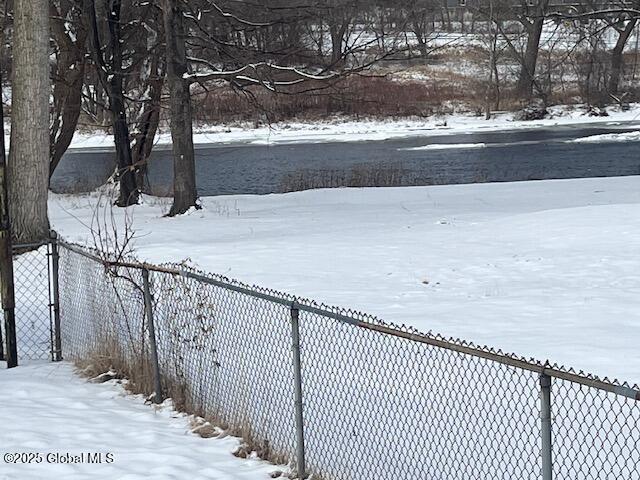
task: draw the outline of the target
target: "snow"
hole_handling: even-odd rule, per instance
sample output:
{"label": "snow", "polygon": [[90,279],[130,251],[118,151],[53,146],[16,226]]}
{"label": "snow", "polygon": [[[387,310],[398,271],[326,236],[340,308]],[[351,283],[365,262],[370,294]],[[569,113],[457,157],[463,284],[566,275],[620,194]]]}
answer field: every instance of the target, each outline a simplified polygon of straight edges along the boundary
{"label": "snow", "polygon": [[[90,383],[75,374],[72,365],[65,363],[49,363],[24,366],[8,370],[0,363],[0,391],[12,393],[4,396],[0,416],[0,441],[2,455],[24,453],[39,454],[40,463],[10,463],[0,462],[0,480],[21,479],[63,478],[67,480],[93,478],[128,479],[226,479],[249,480],[268,479],[273,472],[280,470],[276,466],[253,458],[245,459],[237,458],[231,454],[239,446],[239,439],[230,436],[205,439],[191,432],[193,417],[175,412],[169,400],[159,407],[146,404],[141,396],[128,394],[115,379],[104,383]],[[102,453],[102,463],[88,463],[87,454]],[[84,458],[82,463],[64,463],[65,459],[83,454]],[[112,455],[111,462],[106,461],[108,452]]]}
{"label": "snow", "polygon": [[[464,31],[462,24],[458,21],[447,22],[454,31],[446,31],[445,25],[441,22],[435,22],[433,26],[434,31],[426,36],[426,42],[430,49],[437,50],[447,46],[486,47],[488,42],[487,28],[486,22],[475,19],[475,32]],[[559,51],[587,51],[590,46],[588,40],[587,27],[583,24],[580,29],[570,22],[557,23],[554,19],[549,18],[544,23],[541,38],[541,50],[548,49]],[[604,29],[604,23],[600,20],[591,22],[592,28],[591,34],[597,36],[602,48],[606,50],[612,49],[617,41],[618,33],[612,28]],[[417,40],[413,31],[404,31],[393,35],[388,32],[384,42],[390,46],[395,44],[417,46]],[[503,27],[507,33],[510,42],[521,48],[526,36],[522,34],[522,25],[516,21],[506,21]],[[356,45],[360,42],[373,42],[377,36],[364,25],[359,25],[351,34],[350,43]],[[637,43],[637,31],[633,31],[625,46],[625,51],[632,51]],[[499,50],[504,50],[509,45],[502,35],[498,35],[498,42]],[[322,44],[330,46],[330,38],[325,38]],[[466,24],[468,29],[470,21],[467,17]]]}
{"label": "snow", "polygon": [[431,144],[417,147],[401,148],[397,150],[413,151],[430,150],[436,150],[459,149],[464,149],[485,148],[487,144],[483,143],[462,143],[458,144]]}
{"label": "snow", "polygon": [[567,142],[574,143],[590,143],[613,142],[619,142],[640,141],[640,131],[632,131],[634,132],[616,133],[594,135],[573,139]]}
{"label": "snow", "polygon": [[2,97],[1,99],[4,106],[6,106],[10,107],[12,103],[12,87],[3,85],[1,89],[2,91]]}
{"label": "snow", "polygon": [[14,262],[15,282],[16,318],[20,319],[16,326],[17,341],[20,346],[20,358],[43,359],[50,357],[50,324],[48,303],[41,300],[48,297],[49,291],[49,271],[47,259],[47,247],[43,246],[36,250],[24,253],[16,257]]}
{"label": "snow", "polygon": [[[194,129],[194,144],[199,145],[211,144],[246,143],[261,145],[283,144],[302,142],[308,143],[368,141],[398,138],[482,132],[500,130],[526,129],[555,126],[600,123],[625,128],[624,122],[631,122],[640,119],[640,104],[632,104],[626,112],[611,106],[608,117],[587,116],[584,106],[558,106],[549,108],[549,118],[533,121],[516,121],[513,113],[495,113],[490,120],[485,120],[484,116],[457,114],[435,116],[424,119],[373,120],[347,120],[338,117],[325,122],[309,123],[278,123],[252,128],[248,125],[225,126],[221,125],[204,125]],[[93,133],[76,133],[70,148],[77,149],[94,148],[113,149],[113,137],[106,133]],[[162,132],[157,135],[155,140],[158,145],[166,146],[171,144],[171,136],[169,132]]]}
{"label": "snow", "polygon": [[[203,209],[177,218],[163,218],[169,207],[168,199],[145,198],[146,204],[129,209],[137,235],[135,243],[139,258],[155,262],[178,261],[187,257],[192,264],[209,271],[321,301],[378,315],[385,320],[484,344],[522,355],[550,360],[600,375],[640,382],[640,352],[637,348],[638,339],[640,282],[637,259],[640,255],[640,177],[622,177],[490,184],[394,188],[331,189],[262,196],[245,195],[202,198]],[[50,213],[53,226],[68,240],[92,243],[89,230],[98,195],[82,196],[51,195]],[[113,211],[119,222],[125,217],[122,209]]]}
{"label": "snow", "polygon": [[[526,122],[514,120],[514,113],[494,111],[491,120],[485,120],[483,115],[461,112],[460,109],[475,109],[455,101],[443,101],[442,110],[457,112],[445,115],[434,115],[426,118],[368,119],[340,116],[323,121],[305,122],[288,121],[255,127],[253,122],[225,124],[195,125],[195,144],[248,142],[258,144],[305,142],[356,141],[376,140],[412,136],[424,136],[498,129],[511,129],[612,121],[616,122],[634,120],[640,116],[640,104],[631,104],[629,110],[624,112],[616,106],[610,106],[607,110],[610,116],[605,118],[589,116],[585,105],[560,105],[549,107],[550,117],[541,121]],[[484,45],[483,35],[440,32],[433,39],[440,47],[447,45],[452,48],[445,54],[457,60],[416,65],[400,70],[396,66],[389,70],[384,68],[377,73],[389,74],[391,79],[401,81],[423,81],[428,78],[448,83],[452,81],[451,76],[464,78],[484,75],[486,64],[476,58],[470,59],[464,56],[464,47],[473,44]],[[92,131],[76,132],[71,147],[76,149],[93,148],[113,149],[113,137],[103,131]],[[560,33],[569,48],[574,49],[577,38],[563,27],[557,30],[555,25],[547,23],[544,36]],[[511,62],[499,65],[502,77],[513,80],[517,67]],[[156,144],[166,146],[171,144],[171,136],[166,126],[156,139]],[[561,78],[575,82],[574,73],[562,71]],[[407,31],[410,44],[414,34]],[[6,94],[10,97],[11,91],[5,87]],[[517,43],[518,35],[511,39]],[[634,43],[630,39],[628,47]],[[556,44],[556,54],[560,45]],[[211,72],[202,72],[205,76]]]}

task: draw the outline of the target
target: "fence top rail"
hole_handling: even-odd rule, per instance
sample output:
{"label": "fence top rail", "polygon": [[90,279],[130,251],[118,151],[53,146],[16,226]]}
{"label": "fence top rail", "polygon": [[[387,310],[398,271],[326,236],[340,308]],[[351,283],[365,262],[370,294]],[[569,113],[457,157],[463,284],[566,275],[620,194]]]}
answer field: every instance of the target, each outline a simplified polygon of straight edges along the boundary
{"label": "fence top rail", "polygon": [[317,303],[311,300],[257,286],[250,285],[218,275],[199,271],[186,266],[173,264],[157,265],[128,259],[110,260],[107,255],[92,248],[58,240],[58,245],[68,250],[101,264],[106,268],[123,268],[140,269],[187,278],[278,304],[290,308],[326,317],[361,328],[387,335],[425,344],[479,358],[586,386],[640,401],[640,386],[615,379],[603,378],[546,361],[544,362],[531,358],[527,358],[455,338],[449,338],[430,332],[425,333],[406,325],[400,326],[386,322],[374,316],[357,311]]}
{"label": "fence top rail", "polygon": [[28,250],[36,249],[49,244],[52,242],[49,240],[44,240],[44,241],[28,243],[20,243],[14,244],[13,243],[12,248],[15,254],[15,251]]}

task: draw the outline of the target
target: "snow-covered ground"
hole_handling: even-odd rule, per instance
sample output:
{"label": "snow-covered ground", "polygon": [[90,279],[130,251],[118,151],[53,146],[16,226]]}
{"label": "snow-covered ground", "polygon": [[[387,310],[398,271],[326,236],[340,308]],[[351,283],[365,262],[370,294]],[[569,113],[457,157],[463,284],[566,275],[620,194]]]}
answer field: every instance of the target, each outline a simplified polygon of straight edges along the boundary
{"label": "snow-covered ground", "polygon": [[619,142],[640,141],[640,131],[632,131],[634,132],[614,133],[594,135],[574,139],[568,141],[575,143],[589,143],[612,142]]}
{"label": "snow-covered ground", "polygon": [[417,147],[401,148],[397,150],[413,151],[430,150],[436,150],[459,149],[464,149],[483,148],[487,147],[485,143],[463,143],[459,144],[431,144]]}
{"label": "snow-covered ground", "polygon": [[[549,114],[546,119],[530,121],[514,120],[514,112],[496,112],[489,121],[482,116],[460,113],[434,116],[423,118],[391,119],[384,120],[374,119],[351,120],[343,117],[337,117],[321,122],[282,122],[256,127],[251,123],[228,125],[202,125],[194,127],[194,145],[245,143],[264,145],[299,143],[343,142],[387,140],[387,139],[455,134],[468,134],[507,130],[587,125],[597,123],[613,127],[640,129],[640,102],[623,111],[616,107],[608,107],[608,117],[591,116],[587,114],[585,105],[568,106],[564,105],[549,107]],[[102,131],[88,132],[77,131],[72,141],[70,149],[114,149],[113,135]],[[156,147],[168,147],[171,143],[170,131],[161,131],[155,136]],[[10,126],[8,122],[5,126],[5,140],[8,146]],[[606,138],[591,141],[612,141]]]}
{"label": "snow-covered ground", "polygon": [[0,480],[25,480],[51,478],[70,480],[91,478],[102,479],[218,479],[251,480],[268,479],[282,468],[253,458],[242,459],[231,455],[240,443],[236,437],[204,438],[193,433],[192,417],[177,413],[168,402],[158,407],[146,404],[141,396],[129,395],[114,379],[104,383],[91,383],[74,374],[71,364],[36,364],[5,370],[5,363],[0,363],[0,390],[3,394],[0,416],[0,453],[4,456],[0,463]]}
{"label": "snow-covered ground", "polygon": [[[338,118],[327,122],[307,123],[277,123],[252,129],[249,125],[231,126],[202,126],[195,129],[194,144],[199,145],[217,143],[228,143],[245,142],[262,145],[304,142],[341,142],[382,140],[394,138],[483,132],[497,130],[522,129],[563,125],[573,125],[605,122],[614,126],[625,121],[624,128],[635,128],[627,123],[637,121],[640,130],[640,104],[633,104],[626,112],[611,106],[608,110],[609,117],[586,116],[584,107],[578,106],[574,107],[560,106],[549,108],[549,118],[533,121],[515,121],[513,113],[500,113],[487,120],[480,116],[465,115],[461,114],[436,116],[422,119],[388,120],[370,120],[350,121]],[[102,133],[76,133],[70,148],[113,148],[113,137]],[[163,132],[156,136],[157,145],[167,145],[171,143],[170,132]]]}
{"label": "snow-covered ground", "polygon": [[[638,348],[640,317],[640,177],[623,177],[491,184],[394,188],[335,189],[262,196],[247,195],[203,198],[203,209],[178,218],[162,218],[168,207],[167,199],[145,198],[146,204],[132,209],[138,257],[153,262],[187,259],[202,269],[329,303],[375,314],[386,320],[511,351],[634,382],[640,381],[640,352]],[[50,196],[52,225],[70,240],[92,243],[88,230],[98,196]],[[114,210],[116,218],[123,219],[123,210]]]}

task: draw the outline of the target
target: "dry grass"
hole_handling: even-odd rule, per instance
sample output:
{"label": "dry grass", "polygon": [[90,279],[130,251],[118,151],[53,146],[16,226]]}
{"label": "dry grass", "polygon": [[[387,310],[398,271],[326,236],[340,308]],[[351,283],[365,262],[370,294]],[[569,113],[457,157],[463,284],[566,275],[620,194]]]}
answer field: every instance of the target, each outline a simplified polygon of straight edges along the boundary
{"label": "dry grass", "polygon": [[[328,88],[309,94],[274,93],[260,87],[249,88],[246,93],[239,93],[222,83],[209,84],[206,92],[202,89],[194,96],[194,114],[196,121],[202,124],[215,124],[252,121],[258,124],[282,121],[312,121],[334,116],[346,116],[352,118],[382,118],[425,117],[460,112],[482,113],[485,108],[487,91],[493,96],[493,89],[488,88],[488,51],[476,45],[463,48],[452,47],[439,50],[426,61],[396,62],[377,66],[366,75],[345,78]],[[504,51],[500,59],[500,110],[517,111],[527,103],[514,92],[518,69],[518,59]],[[576,103],[581,91],[575,83],[554,78],[549,100],[553,103]],[[544,71],[543,58],[540,59],[540,72]],[[557,56],[552,60],[561,64],[562,58]],[[490,98],[492,106],[495,100]]]}
{"label": "dry grass", "polygon": [[152,369],[148,354],[138,355],[135,360],[125,354],[119,343],[110,336],[105,336],[99,347],[95,348],[88,356],[75,362],[78,372],[92,381],[105,381],[111,378],[126,379],[125,388],[132,393],[150,396],[154,391],[154,385]]}
{"label": "dry grass", "polygon": [[430,79],[396,81],[392,75],[370,76],[356,76],[344,79],[327,89],[311,93],[293,95],[271,92],[255,86],[245,94],[234,92],[230,87],[219,85],[207,92],[197,94],[194,98],[194,117],[197,122],[210,124],[241,121],[272,122],[291,120],[301,121],[322,119],[328,116],[342,115],[354,118],[387,117],[427,117],[435,114],[450,113],[451,109],[448,105],[452,102],[474,104],[484,86],[474,78],[463,78],[451,72],[449,81],[442,81],[441,75]]}
{"label": "dry grass", "polygon": [[362,164],[354,166],[350,169],[320,170],[305,169],[286,175],[283,179],[280,186],[280,192],[288,192],[319,188],[354,187],[375,187],[402,186],[407,184],[406,172],[400,163],[388,166]]}
{"label": "dry grass", "polygon": [[[248,423],[235,427],[227,426],[221,420],[206,414],[186,384],[170,376],[163,376],[161,382],[165,398],[171,398],[173,407],[176,411],[192,415],[191,423],[191,432],[205,438],[218,438],[230,435],[241,438],[242,442],[233,454],[244,459],[252,455],[281,466],[288,462],[288,456],[271,448],[269,440],[259,440]],[[151,400],[154,389],[153,371],[148,352],[138,355],[130,355],[114,340],[112,335],[101,336],[100,346],[84,357],[75,361],[77,372],[92,382],[101,383],[114,379],[122,380],[123,387],[132,394],[141,394]],[[281,470],[274,478],[286,475]]]}
{"label": "dry grass", "polygon": [[[260,86],[249,87],[241,93],[222,81],[210,82],[203,86],[193,86],[193,113],[196,124],[231,124],[239,122],[252,122],[257,125],[283,121],[316,121],[335,116],[343,116],[353,118],[382,118],[423,117],[460,112],[482,112],[486,104],[489,51],[480,45],[472,44],[464,46],[451,46],[437,50],[426,60],[395,60],[378,65],[364,75],[353,75],[330,85],[325,83],[305,84],[304,88],[317,89],[312,92],[291,94],[295,92],[274,93]],[[584,73],[585,53],[578,50],[570,52],[557,48],[550,52],[542,48],[539,55],[537,75],[548,104],[601,103],[616,103],[603,89],[602,80],[586,89],[577,78]],[[520,67],[518,57],[506,48],[499,53],[500,87],[499,110],[515,111],[520,109],[528,102],[515,93],[514,88]],[[625,56],[625,76],[621,90],[627,93],[624,101],[631,102],[640,99],[640,87],[636,78],[640,75],[639,55],[629,51]],[[605,78],[608,70],[608,52],[600,52],[598,57],[601,65],[596,68],[599,77]],[[83,115],[78,129],[92,130],[96,128],[95,121]],[[167,108],[163,108],[161,126],[167,128]]]}

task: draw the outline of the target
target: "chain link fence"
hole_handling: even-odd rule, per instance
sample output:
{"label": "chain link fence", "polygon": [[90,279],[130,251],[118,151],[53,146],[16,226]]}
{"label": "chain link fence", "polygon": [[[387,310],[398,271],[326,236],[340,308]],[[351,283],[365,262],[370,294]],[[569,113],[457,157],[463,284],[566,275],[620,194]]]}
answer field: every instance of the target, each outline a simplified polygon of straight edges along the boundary
{"label": "chain link fence", "polygon": [[[20,350],[20,358],[27,360],[52,360],[56,357],[53,345],[55,344],[54,333],[54,300],[51,288],[54,282],[51,281],[52,275],[54,251],[54,244],[49,242],[34,244],[24,244],[14,245],[13,249],[15,300],[16,337]],[[4,325],[2,325],[0,336],[4,347],[6,341],[5,336]]]}
{"label": "chain link fence", "polygon": [[157,401],[170,396],[178,407],[204,417],[242,437],[264,458],[290,465],[300,478],[329,479],[564,479],[613,479],[640,480],[640,392],[638,386],[609,381],[546,363],[521,358],[468,343],[389,324],[366,314],[326,306],[173,264],[159,266],[126,261],[61,241],[59,281],[62,348],[64,358],[105,370],[111,368],[125,373],[136,390],[152,395]]}

